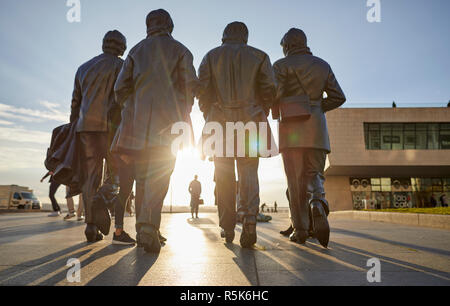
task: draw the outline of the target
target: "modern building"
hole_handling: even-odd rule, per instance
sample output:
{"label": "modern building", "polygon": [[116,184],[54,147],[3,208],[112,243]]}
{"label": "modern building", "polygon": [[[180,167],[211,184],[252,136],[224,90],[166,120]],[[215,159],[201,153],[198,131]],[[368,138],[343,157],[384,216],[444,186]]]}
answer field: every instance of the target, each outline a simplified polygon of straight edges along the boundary
{"label": "modern building", "polygon": [[440,206],[442,201],[449,204],[450,198],[450,107],[446,108],[342,108],[326,113],[332,152],[328,155],[325,173],[325,186],[331,211],[371,208],[422,207]]}

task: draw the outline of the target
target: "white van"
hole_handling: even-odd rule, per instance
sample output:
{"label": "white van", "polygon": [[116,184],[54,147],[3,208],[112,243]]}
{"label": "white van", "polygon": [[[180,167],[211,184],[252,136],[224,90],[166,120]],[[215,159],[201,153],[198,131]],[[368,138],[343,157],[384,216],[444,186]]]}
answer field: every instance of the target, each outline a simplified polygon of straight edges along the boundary
{"label": "white van", "polygon": [[27,187],[20,186],[16,185],[0,185],[0,208],[7,209],[17,208],[20,209],[41,209],[42,207],[41,203],[33,193],[33,191]]}

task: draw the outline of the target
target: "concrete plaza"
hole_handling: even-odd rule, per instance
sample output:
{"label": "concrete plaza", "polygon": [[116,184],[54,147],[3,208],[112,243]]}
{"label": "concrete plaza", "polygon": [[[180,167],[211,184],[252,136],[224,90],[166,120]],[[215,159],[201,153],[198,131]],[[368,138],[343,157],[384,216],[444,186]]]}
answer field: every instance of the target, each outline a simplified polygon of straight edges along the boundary
{"label": "concrete plaza", "polygon": [[[0,213],[0,285],[289,285],[377,285],[367,281],[367,260],[374,257],[381,260],[381,285],[450,285],[450,231],[352,219],[330,218],[332,230],[329,249],[324,249],[314,239],[303,245],[293,244],[279,234],[279,230],[285,229],[289,223],[287,213],[274,214],[271,223],[258,223],[258,242],[254,250],[242,249],[239,244],[240,226],[236,228],[237,234],[234,244],[228,245],[220,238],[216,213],[201,213],[199,219],[190,220],[190,213],[163,213],[161,232],[169,239],[159,255],[147,254],[140,248],[111,245],[112,233],[100,242],[89,244],[84,241],[84,223],[75,221],[63,221],[62,217],[51,218],[45,213]],[[71,258],[77,258],[81,264],[81,283],[69,283],[66,278],[68,268],[65,263]],[[134,218],[127,216],[125,230],[134,236]]]}

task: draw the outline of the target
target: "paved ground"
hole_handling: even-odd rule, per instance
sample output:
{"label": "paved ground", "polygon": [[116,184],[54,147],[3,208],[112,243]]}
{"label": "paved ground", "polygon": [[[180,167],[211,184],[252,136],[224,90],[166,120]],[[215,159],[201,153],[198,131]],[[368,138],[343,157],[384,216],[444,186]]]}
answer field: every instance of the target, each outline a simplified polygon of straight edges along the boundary
{"label": "paved ground", "polygon": [[[81,263],[81,284],[94,285],[374,285],[367,282],[366,274],[369,268],[366,264],[369,258],[376,257],[381,260],[381,285],[450,285],[450,231],[355,220],[331,220],[332,231],[329,249],[324,249],[313,239],[303,246],[291,243],[277,232],[288,225],[287,214],[275,214],[272,222],[258,225],[258,244],[254,250],[241,249],[239,245],[240,226],[234,244],[228,246],[220,239],[216,214],[202,214],[200,219],[190,220],[188,214],[163,214],[162,232],[169,239],[159,255],[146,254],[142,249],[111,245],[111,235],[104,240],[94,244],[87,244],[83,239],[84,224],[74,221],[65,221],[48,217],[43,213],[11,213],[0,215],[0,285],[68,285],[66,278],[67,270],[66,263],[69,258],[78,258]],[[134,218],[128,217],[126,221],[126,230],[134,235]]]}

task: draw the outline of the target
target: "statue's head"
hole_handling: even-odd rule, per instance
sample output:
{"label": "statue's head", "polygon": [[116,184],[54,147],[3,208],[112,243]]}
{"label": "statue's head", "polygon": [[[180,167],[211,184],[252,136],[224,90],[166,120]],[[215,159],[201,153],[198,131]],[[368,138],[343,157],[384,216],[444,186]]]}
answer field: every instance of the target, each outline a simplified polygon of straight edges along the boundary
{"label": "statue's head", "polygon": [[102,48],[103,52],[115,55],[116,56],[122,56],[127,48],[126,43],[126,39],[124,35],[118,31],[117,30],[113,30],[106,33],[103,39],[103,43]]}
{"label": "statue's head", "polygon": [[159,10],[154,10],[149,13],[146,18],[147,33],[148,35],[165,34],[171,34],[173,30],[174,26],[172,19],[170,15],[166,10],[162,9],[157,9]]}
{"label": "statue's head", "polygon": [[300,49],[307,48],[307,39],[306,35],[302,30],[295,28],[291,28],[283,37],[280,43],[283,48],[283,51],[286,56],[288,54],[290,50],[295,49]]}
{"label": "statue's head", "polygon": [[194,175],[194,179],[197,180],[198,179],[198,175]]}
{"label": "statue's head", "polygon": [[222,40],[223,43],[230,42],[247,43],[249,34],[247,26],[242,22],[235,21],[227,25],[224,30]]}

